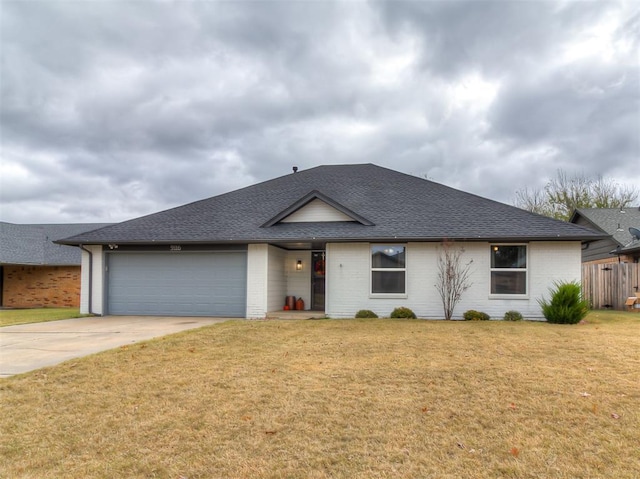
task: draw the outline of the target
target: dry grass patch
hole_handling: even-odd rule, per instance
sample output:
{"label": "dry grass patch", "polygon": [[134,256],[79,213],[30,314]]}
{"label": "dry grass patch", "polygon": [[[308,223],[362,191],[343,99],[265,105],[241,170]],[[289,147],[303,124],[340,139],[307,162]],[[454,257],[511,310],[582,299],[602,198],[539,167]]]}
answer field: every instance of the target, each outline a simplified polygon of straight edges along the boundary
{"label": "dry grass patch", "polygon": [[640,464],[635,460],[640,422],[640,315],[592,314],[585,325],[568,326],[526,322],[463,322],[386,320],[230,322],[123,348],[40,371],[0,381],[2,397],[0,477],[49,478],[59,477],[260,478],[498,478],[553,478],[640,477]]}
{"label": "dry grass patch", "polygon": [[21,324],[33,323],[75,318],[85,316],[80,314],[78,308],[36,308],[34,309],[9,309],[0,311],[0,327],[5,326]]}

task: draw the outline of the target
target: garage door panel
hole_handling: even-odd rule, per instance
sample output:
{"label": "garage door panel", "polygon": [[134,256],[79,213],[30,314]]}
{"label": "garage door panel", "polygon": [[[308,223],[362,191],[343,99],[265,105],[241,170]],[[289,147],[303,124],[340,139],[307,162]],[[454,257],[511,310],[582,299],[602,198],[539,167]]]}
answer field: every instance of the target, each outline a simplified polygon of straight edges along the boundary
{"label": "garage door panel", "polygon": [[160,254],[156,253],[114,254],[109,255],[108,289],[108,310],[110,314],[205,316],[219,316],[244,317],[246,305],[246,252],[231,252],[229,253],[202,253]]}

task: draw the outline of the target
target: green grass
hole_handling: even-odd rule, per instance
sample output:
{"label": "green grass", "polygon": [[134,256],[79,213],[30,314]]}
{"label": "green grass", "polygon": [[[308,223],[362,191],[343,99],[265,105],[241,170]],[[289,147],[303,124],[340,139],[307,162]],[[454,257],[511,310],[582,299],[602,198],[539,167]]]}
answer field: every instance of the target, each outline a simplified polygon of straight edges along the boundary
{"label": "green grass", "polygon": [[0,381],[0,402],[7,413],[0,416],[0,477],[39,478],[77,477],[90,478],[386,478],[640,478],[640,463],[635,460],[640,426],[640,313],[591,312],[582,325],[562,325],[523,321],[460,322],[382,319],[306,321],[233,321],[128,346]]}
{"label": "green grass", "polygon": [[38,308],[36,309],[16,309],[0,310],[0,327],[12,325],[42,322],[81,317],[88,315],[81,315],[78,308]]}

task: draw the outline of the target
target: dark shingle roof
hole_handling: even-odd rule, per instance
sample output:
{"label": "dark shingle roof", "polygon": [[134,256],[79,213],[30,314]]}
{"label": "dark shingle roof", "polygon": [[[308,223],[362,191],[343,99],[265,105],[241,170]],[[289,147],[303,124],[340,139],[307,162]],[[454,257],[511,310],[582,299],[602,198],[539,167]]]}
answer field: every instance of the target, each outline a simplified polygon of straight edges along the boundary
{"label": "dark shingle roof", "polygon": [[636,239],[634,239],[634,240],[618,250],[616,250],[611,253],[621,253],[628,254],[640,252],[640,240]]}
{"label": "dark shingle roof", "polygon": [[110,225],[110,223],[76,224],[17,224],[0,222],[0,264],[41,265],[80,265],[81,259],[81,254],[78,248],[53,243],[53,241],[70,236],[86,232],[90,230]]}
{"label": "dark shingle roof", "polygon": [[630,207],[626,208],[591,208],[577,209],[572,216],[570,221],[574,222],[579,214],[587,220],[596,228],[612,236],[615,241],[621,246],[625,246],[632,242],[633,238],[629,231],[629,227],[634,227],[640,229],[640,207]]}
{"label": "dark shingle roof", "polygon": [[[601,238],[602,234],[580,226],[551,219],[426,180],[370,164],[321,166],[281,177],[228,193],[65,239],[64,244],[270,242],[308,241],[407,240],[440,240],[444,238],[462,240],[585,240]],[[370,225],[354,222],[308,223],[277,223],[268,227],[269,221],[314,191],[374,224]]]}

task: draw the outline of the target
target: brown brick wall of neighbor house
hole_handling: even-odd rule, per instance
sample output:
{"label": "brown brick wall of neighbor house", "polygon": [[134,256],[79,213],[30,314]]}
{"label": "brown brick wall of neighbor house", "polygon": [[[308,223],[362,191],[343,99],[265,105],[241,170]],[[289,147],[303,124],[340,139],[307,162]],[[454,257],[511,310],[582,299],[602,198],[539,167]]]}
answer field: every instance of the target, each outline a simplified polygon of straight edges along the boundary
{"label": "brown brick wall of neighbor house", "polygon": [[79,266],[18,266],[4,265],[4,273],[2,297],[2,306],[23,308],[42,307],[79,307],[80,301],[81,271]]}

